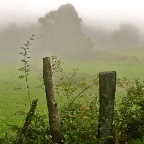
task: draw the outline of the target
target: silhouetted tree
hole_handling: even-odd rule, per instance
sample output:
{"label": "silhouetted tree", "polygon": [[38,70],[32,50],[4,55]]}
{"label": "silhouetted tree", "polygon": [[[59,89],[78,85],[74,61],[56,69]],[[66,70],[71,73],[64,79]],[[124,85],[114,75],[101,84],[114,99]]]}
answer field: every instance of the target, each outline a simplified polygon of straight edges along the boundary
{"label": "silhouetted tree", "polygon": [[66,5],[61,5],[57,10],[53,11],[51,11],[45,15],[45,17],[39,19],[41,34],[40,32],[41,45],[46,48],[52,51],[65,50],[72,48],[78,41],[82,40],[86,40],[85,35],[82,33],[81,28],[81,22],[82,22],[81,18],[79,18],[78,14],[72,4],[64,4]]}

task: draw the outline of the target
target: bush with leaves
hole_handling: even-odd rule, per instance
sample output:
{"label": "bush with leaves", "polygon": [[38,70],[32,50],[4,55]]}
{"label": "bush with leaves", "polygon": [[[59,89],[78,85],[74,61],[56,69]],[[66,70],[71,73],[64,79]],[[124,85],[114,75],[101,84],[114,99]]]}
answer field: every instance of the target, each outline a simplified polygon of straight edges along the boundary
{"label": "bush with leaves", "polygon": [[98,110],[99,112],[98,106],[99,108],[98,101],[98,96],[97,85],[98,79],[95,75],[95,77],[85,76],[84,77],[79,75],[76,69],[73,69],[68,75],[64,73],[64,71],[61,72],[61,78],[58,79],[55,83],[55,90],[57,97],[61,97],[63,99],[62,104],[60,110],[60,114],[62,125],[62,127],[63,133],[65,137],[66,143],[95,143],[97,142],[97,137],[96,139],[97,134],[98,124],[97,118],[98,120]]}
{"label": "bush with leaves", "polygon": [[144,142],[144,82],[141,82],[137,80],[135,80],[135,81],[127,90],[127,95],[123,97],[121,102],[119,103],[118,107],[115,111],[115,118],[114,122],[115,128],[117,142],[118,141],[122,143],[127,142],[132,142],[132,140],[140,140]]}
{"label": "bush with leaves", "polygon": [[52,139],[50,133],[49,127],[47,119],[49,119],[44,115],[42,115],[36,112],[32,119],[31,124],[28,129],[27,133],[27,137],[24,143],[25,144],[36,144],[34,143],[41,144],[46,144],[50,143],[52,144]]}
{"label": "bush with leaves", "polygon": [[63,133],[65,136],[66,142],[69,143],[93,143],[97,142],[97,137],[96,139],[97,133],[98,123],[96,120],[98,117],[98,110],[96,105],[95,102],[89,101],[85,106],[80,103],[81,102],[77,102],[79,101],[75,102],[71,105],[66,105],[63,107],[63,111],[61,113],[61,119],[62,123]]}

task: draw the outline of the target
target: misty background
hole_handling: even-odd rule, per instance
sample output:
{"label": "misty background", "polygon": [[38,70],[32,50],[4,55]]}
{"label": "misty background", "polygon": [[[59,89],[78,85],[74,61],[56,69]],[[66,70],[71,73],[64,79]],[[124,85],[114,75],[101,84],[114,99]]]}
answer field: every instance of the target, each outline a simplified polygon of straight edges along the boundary
{"label": "misty background", "polygon": [[78,2],[75,0],[67,1],[65,0],[60,2],[58,1],[51,2],[49,1],[42,1],[38,0],[29,2],[28,0],[19,2],[15,0],[11,4],[10,0],[6,0],[5,2],[0,2],[0,59],[1,63],[6,62],[16,62],[19,58],[20,47],[24,45],[25,39],[29,37],[33,34],[37,36],[36,37],[32,45],[32,51],[31,55],[38,60],[42,60],[42,58],[46,56],[55,55],[60,57],[64,59],[74,59],[78,60],[89,59],[97,59],[101,55],[106,55],[100,50],[107,49],[119,49],[144,48],[144,11],[142,7],[142,1],[127,1],[127,3],[123,1],[120,2],[111,0],[108,2],[103,0],[100,2],[96,1]]}

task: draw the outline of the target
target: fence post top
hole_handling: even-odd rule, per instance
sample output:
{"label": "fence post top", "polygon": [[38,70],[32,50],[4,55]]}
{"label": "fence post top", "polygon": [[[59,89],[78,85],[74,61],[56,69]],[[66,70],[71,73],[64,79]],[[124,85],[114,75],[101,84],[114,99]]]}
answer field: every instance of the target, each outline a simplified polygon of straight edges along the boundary
{"label": "fence post top", "polygon": [[102,71],[104,72],[100,72],[99,75],[114,75],[112,74],[116,75],[116,71]]}

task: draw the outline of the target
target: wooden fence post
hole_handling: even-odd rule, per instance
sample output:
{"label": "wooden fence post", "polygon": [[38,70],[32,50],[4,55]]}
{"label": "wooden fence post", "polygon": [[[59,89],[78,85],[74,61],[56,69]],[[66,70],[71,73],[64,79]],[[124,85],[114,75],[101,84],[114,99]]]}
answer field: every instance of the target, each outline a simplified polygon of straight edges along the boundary
{"label": "wooden fence post", "polygon": [[53,142],[60,144],[63,144],[64,142],[64,137],[61,130],[60,120],[58,115],[58,111],[57,104],[55,100],[53,86],[52,75],[51,62],[50,57],[46,57],[44,58],[43,59],[43,76],[45,88],[46,95],[47,107],[48,107],[49,119],[50,130],[52,137]]}
{"label": "wooden fence post", "polygon": [[114,113],[114,103],[116,87],[116,72],[112,71],[110,72],[100,72],[99,77],[99,100],[100,104],[99,115],[99,121],[98,134],[98,138],[104,140],[103,143],[106,144],[112,144],[114,143],[112,139],[113,134],[112,125]]}
{"label": "wooden fence post", "polygon": [[20,136],[17,142],[15,143],[20,144],[21,144],[25,141],[27,134],[28,128],[31,122],[33,115],[34,115],[37,104],[38,98],[37,100],[33,100],[31,104],[31,106],[29,112],[26,117],[24,125],[21,131]]}

